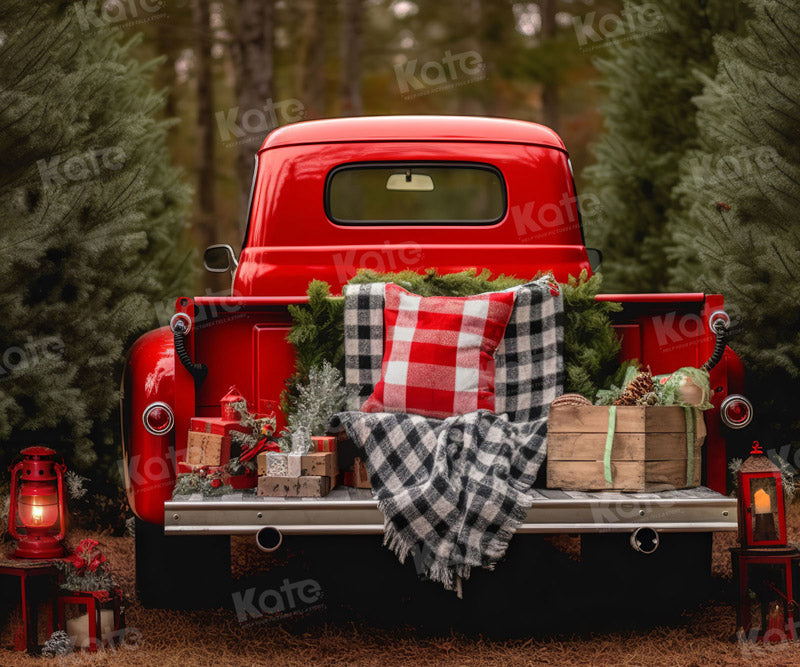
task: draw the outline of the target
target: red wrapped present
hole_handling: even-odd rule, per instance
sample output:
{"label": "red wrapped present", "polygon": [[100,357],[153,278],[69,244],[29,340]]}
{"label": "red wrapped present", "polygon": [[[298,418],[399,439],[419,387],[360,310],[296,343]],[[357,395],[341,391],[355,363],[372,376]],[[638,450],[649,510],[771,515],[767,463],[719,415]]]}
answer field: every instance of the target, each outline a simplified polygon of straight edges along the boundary
{"label": "red wrapped present", "polygon": [[337,440],[336,436],[311,436],[311,438],[313,445],[312,449],[318,452],[337,452]]}
{"label": "red wrapped present", "polygon": [[220,466],[204,464],[191,463],[183,461],[179,461],[177,464],[177,473],[202,473],[204,470],[206,474],[216,474],[222,472],[224,466]]}
{"label": "red wrapped present", "polygon": [[202,464],[196,464],[190,463],[183,461],[177,461],[177,471],[179,474],[184,473],[194,473],[199,472],[200,469],[204,467]]}
{"label": "red wrapped present", "polygon": [[258,480],[258,473],[254,470],[252,471],[248,470],[247,472],[236,475],[234,475],[228,472],[224,472],[222,477],[223,483],[230,485],[233,488],[238,490],[254,488],[257,486]]}
{"label": "red wrapped present", "polygon": [[353,470],[353,485],[357,488],[371,489],[371,485],[365,463],[361,458],[356,457],[354,461]]}
{"label": "red wrapped present", "polygon": [[188,435],[186,461],[191,464],[220,465],[226,464],[237,452],[233,451],[230,435],[232,431],[248,432],[247,428],[235,421],[218,418],[195,417],[190,420],[190,430]]}
{"label": "red wrapped present", "polygon": [[231,431],[238,431],[244,433],[248,433],[250,429],[240,424],[238,420],[223,419],[216,417],[192,417],[190,424],[190,430],[194,432],[209,433],[230,437]]}

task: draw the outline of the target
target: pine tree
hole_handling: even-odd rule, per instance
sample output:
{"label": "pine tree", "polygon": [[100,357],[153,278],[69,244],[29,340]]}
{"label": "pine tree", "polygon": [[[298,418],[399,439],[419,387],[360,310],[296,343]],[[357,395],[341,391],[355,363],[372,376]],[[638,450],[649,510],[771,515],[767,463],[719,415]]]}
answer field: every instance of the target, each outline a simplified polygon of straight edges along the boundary
{"label": "pine tree", "polygon": [[165,97],[154,92],[148,82],[154,64],[143,65],[129,55],[136,42],[121,43],[119,32],[104,24],[101,16],[88,16],[91,5],[50,1],[2,0],[0,35],[0,214],[2,221],[0,289],[0,439],[9,445],[0,449],[0,466],[25,444],[44,443],[55,446],[71,466],[85,472],[101,464],[116,471],[120,372],[125,351],[136,337],[155,323],[157,302],[185,287],[179,282],[191,275],[187,251],[179,248],[189,193],[178,171],[170,165],[165,143],[167,122],[156,119]]}
{"label": "pine tree", "polygon": [[772,428],[782,446],[790,438],[800,443],[800,417],[791,397],[796,396],[800,373],[800,228],[796,220],[800,197],[800,93],[796,85],[800,78],[800,7],[789,0],[747,0],[755,12],[744,37],[719,38],[714,42],[720,62],[715,78],[703,77],[704,93],[696,99],[702,149],[685,157],[679,191],[684,199],[684,219],[675,224],[674,285],[722,293],[736,325],[731,345],[744,359],[748,376],[747,394],[756,402],[757,421]]}
{"label": "pine tree", "polygon": [[350,394],[345,386],[343,374],[327,360],[323,360],[321,364],[310,369],[307,381],[296,386],[297,395],[288,410],[287,429],[282,432],[284,450],[294,449],[295,436],[302,430],[301,439],[306,441],[307,446],[311,445],[310,437],[325,435],[329,418],[335,413],[344,410]]}
{"label": "pine tree", "polygon": [[604,252],[604,289],[611,291],[659,291],[667,285],[667,219],[674,206],[672,191],[678,179],[678,163],[687,150],[696,147],[695,109],[691,99],[701,91],[701,84],[693,74],[695,70],[711,73],[716,65],[712,42],[713,35],[736,28],[740,21],[738,2],[729,0],[701,0],[694,2],[679,0],[625,0],[622,16],[628,19],[619,25],[629,26],[616,42],[608,36],[610,55],[598,62],[607,96],[603,111],[607,131],[596,147],[597,163],[585,170],[591,192],[599,198],[601,207],[597,218],[586,220],[587,242]]}

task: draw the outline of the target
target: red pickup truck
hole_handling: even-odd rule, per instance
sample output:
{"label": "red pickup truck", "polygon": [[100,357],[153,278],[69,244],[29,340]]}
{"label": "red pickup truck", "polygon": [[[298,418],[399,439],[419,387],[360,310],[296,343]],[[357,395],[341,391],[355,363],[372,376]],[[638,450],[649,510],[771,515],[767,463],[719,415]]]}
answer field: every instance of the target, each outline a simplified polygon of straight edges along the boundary
{"label": "red pickup truck", "polygon": [[[291,323],[286,306],[303,302],[310,279],[326,280],[336,291],[362,267],[386,271],[436,267],[441,274],[475,267],[526,278],[548,269],[560,280],[598,268],[600,253],[586,248],[570,162],[563,141],[550,129],[530,122],[475,117],[391,116],[310,121],[273,130],[257,153],[247,229],[238,263],[228,245],[207,250],[207,269],[233,272],[231,297],[179,297],[171,324],[143,335],[130,351],[122,384],[124,472],[129,502],[138,519],[137,553],[140,590],[154,592],[166,582],[150,570],[165,571],[166,553],[175,554],[182,542],[197,561],[199,549],[210,559],[212,541],[222,545],[231,534],[255,534],[264,528],[290,535],[382,534],[384,521],[370,492],[338,489],[322,499],[263,499],[253,493],[213,500],[191,497],[172,499],[177,463],[185,458],[190,418],[218,415],[220,398],[235,384],[258,413],[277,410],[285,380],[294,370],[293,348],[285,339]],[[711,371],[712,410],[705,413],[708,434],[704,451],[703,486],[699,490],[658,494],[570,494],[542,489],[519,532],[628,536],[638,529],[646,529],[652,545],[661,533],[701,534],[736,529],[735,501],[726,496],[726,435],[752,417],[752,408],[742,396],[743,368],[733,351],[719,343],[714,323],[726,319],[720,294],[682,293],[678,294],[605,294],[597,298],[624,304],[614,323],[622,339],[622,357],[638,359],[657,375],[684,366],[700,366],[713,355],[718,362]],[[429,189],[417,166],[436,174],[436,194],[420,206],[418,191]]]}

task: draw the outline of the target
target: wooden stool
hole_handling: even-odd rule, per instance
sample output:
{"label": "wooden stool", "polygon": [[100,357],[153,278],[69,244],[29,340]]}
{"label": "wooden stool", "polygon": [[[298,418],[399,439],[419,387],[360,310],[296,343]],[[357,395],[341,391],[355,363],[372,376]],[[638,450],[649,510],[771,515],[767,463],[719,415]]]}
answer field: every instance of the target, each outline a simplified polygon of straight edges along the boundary
{"label": "wooden stool", "polygon": [[75,592],[59,594],[56,601],[58,629],[67,631],[65,609],[68,604],[83,606],[87,608],[88,622],[89,652],[96,652],[102,643],[102,631],[101,612],[104,605],[113,605],[114,621],[113,633],[115,633],[121,629],[124,621],[124,613],[122,609],[122,595],[120,591],[111,591],[109,600],[98,600],[92,592],[82,591],[73,591]]}
{"label": "wooden stool", "polygon": [[52,560],[36,560],[14,559],[6,557],[0,557],[0,574],[19,578],[20,586],[20,599],[22,619],[22,642],[20,646],[15,643],[14,650],[22,651],[26,650],[30,653],[35,653],[38,648],[38,605],[42,600],[37,600],[30,590],[34,583],[28,579],[44,577],[49,578],[48,587],[48,597],[44,599],[52,602],[48,609],[48,633],[52,635],[54,612],[54,589],[58,579],[59,573]]}

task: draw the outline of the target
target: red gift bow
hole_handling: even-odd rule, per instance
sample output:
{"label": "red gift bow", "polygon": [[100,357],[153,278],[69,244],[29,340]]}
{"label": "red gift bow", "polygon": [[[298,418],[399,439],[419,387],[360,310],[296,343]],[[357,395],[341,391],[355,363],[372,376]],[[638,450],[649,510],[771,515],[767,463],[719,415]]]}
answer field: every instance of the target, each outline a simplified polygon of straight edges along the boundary
{"label": "red gift bow", "polygon": [[87,569],[92,572],[95,572],[99,566],[107,560],[103,554],[98,552],[91,561],[87,563]]}
{"label": "red gift bow", "polygon": [[63,561],[72,564],[78,571],[80,575],[85,568],[94,573],[99,566],[107,560],[105,556],[98,550],[95,554],[94,549],[99,545],[98,541],[88,538],[86,538],[79,543],[73,554],[62,559]]}
{"label": "red gift bow", "polygon": [[242,462],[250,461],[260,453],[264,451],[281,452],[280,448],[276,442],[270,441],[266,438],[264,438],[248,450],[240,455],[239,460]]}
{"label": "red gift bow", "polygon": [[76,549],[75,548],[75,553],[81,555],[87,555],[93,551],[95,547],[99,546],[99,542],[90,538],[86,538],[81,541]]}
{"label": "red gift bow", "polygon": [[85,564],[83,558],[82,558],[76,554],[71,555],[66,557],[61,560],[72,565],[77,569],[80,570],[84,567]]}

